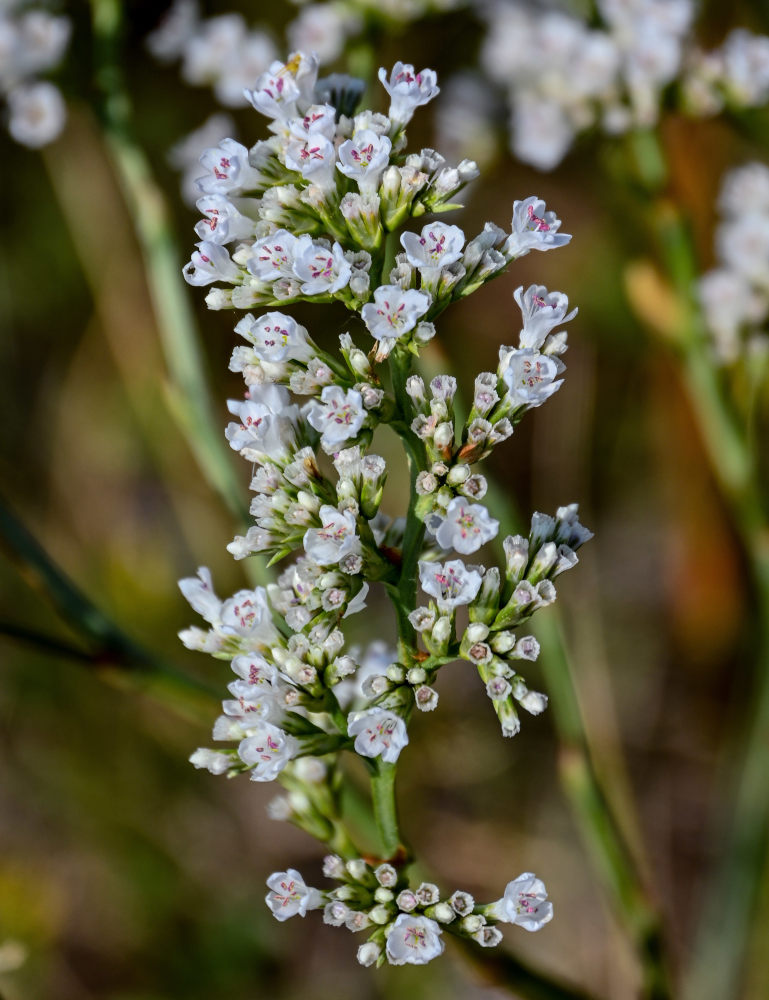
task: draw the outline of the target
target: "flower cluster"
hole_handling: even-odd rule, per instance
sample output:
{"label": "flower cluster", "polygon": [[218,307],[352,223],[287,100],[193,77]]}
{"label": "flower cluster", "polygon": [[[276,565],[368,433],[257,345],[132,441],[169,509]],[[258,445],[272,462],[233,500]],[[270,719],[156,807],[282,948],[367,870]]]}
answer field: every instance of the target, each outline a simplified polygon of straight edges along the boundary
{"label": "flower cluster", "polygon": [[696,8],[692,0],[597,0],[598,19],[588,23],[569,11],[549,8],[544,12],[529,4],[496,0],[481,10],[490,27],[483,47],[482,65],[486,74],[509,93],[511,150],[520,159],[546,171],[560,163],[578,134],[596,126],[613,135],[656,125],[665,91],[676,84],[676,100],[683,109],[696,115],[712,115],[726,106],[742,108],[764,104],[769,97],[769,39],[740,29],[731,32],[719,49],[705,53],[695,43],[691,33]]}
{"label": "flower cluster", "polygon": [[59,89],[51,82],[38,80],[38,76],[51,70],[60,63],[69,41],[72,26],[66,17],[54,16],[39,5],[30,5],[21,0],[0,4],[0,92],[7,102],[9,113],[7,128],[12,138],[20,144],[33,148],[39,148],[54,140],[60,134],[66,119],[66,107]]}
{"label": "flower cluster", "polygon": [[698,291],[707,326],[712,336],[715,355],[721,364],[732,364],[748,353],[766,353],[768,344],[765,325],[769,310],[769,167],[759,162],[754,162],[728,172],[722,184],[719,205],[723,218],[716,232],[716,252],[719,264],[700,279]]}
{"label": "flower cluster", "polygon": [[307,886],[299,872],[293,869],[274,873],[268,878],[266,902],[276,919],[282,921],[297,915],[304,917],[308,910],[323,909],[323,922],[336,927],[344,926],[353,933],[367,931],[367,940],[357,950],[358,961],[365,966],[425,964],[441,954],[445,947],[442,937],[444,930],[458,937],[475,941],[484,947],[495,947],[503,939],[498,924],[515,924],[529,931],[537,931],[552,919],[553,909],[542,881],[531,873],[524,873],[507,884],[502,898],[489,904],[477,904],[469,893],[458,890],[445,899],[436,884],[424,882],[415,888],[410,887],[404,875],[388,862],[373,868],[364,859],[356,858],[344,862],[337,854],[324,858],[323,875],[339,884],[336,888],[326,891]]}
{"label": "flower cluster", "polygon": [[[184,595],[209,626],[182,632],[185,645],[231,661],[234,674],[212,735],[230,748],[196,750],[191,762],[216,774],[248,773],[253,781],[279,781],[287,791],[270,805],[270,815],[295,823],[349,858],[353,857],[340,812],[338,763],[344,750],[365,759],[374,781],[394,765],[409,742],[409,719],[438,706],[436,679],[441,666],[462,658],[476,667],[508,736],[518,731],[515,703],[537,715],[548,699],[529,689],[511,661],[537,658],[534,638],[513,633],[534,611],[556,599],[552,578],[576,563],[575,549],[589,537],[572,506],[534,517],[529,536],[504,539],[505,566],[467,565],[458,556],[474,555],[497,535],[499,524],[483,504],[487,480],[472,468],[508,437],[527,411],[543,404],[562,384],[565,325],[575,315],[565,295],[535,284],[514,294],[523,316],[516,346],[501,346],[496,370],[477,375],[471,409],[463,422],[453,412],[458,382],[445,374],[428,385],[409,370],[446,306],[478,289],[522,255],[566,245],[558,217],[535,195],[514,203],[510,232],[490,223],[470,240],[458,226],[421,218],[454,208],[453,197],[478,171],[470,160],[451,167],[435,149],[407,152],[406,128],[415,110],[439,93],[434,72],[399,63],[378,75],[389,98],[388,113],[355,110],[363,87],[349,77],[317,81],[318,59],[298,52],[285,64],[273,63],[246,96],[269,121],[270,136],[248,149],[228,137],[201,155],[199,244],[183,274],[193,286],[217,285],[207,296],[209,307],[248,310],[238,321],[230,369],[243,375],[246,395],[229,402],[228,444],[252,466],[252,525],[227,546],[236,560],[261,552],[283,565],[275,583],[218,599],[207,570],[180,583]],[[361,861],[350,861],[337,895],[309,890],[293,869],[271,877],[269,903],[278,918],[326,904],[332,922],[377,927],[360,960],[421,963],[441,951],[440,926],[451,924],[488,945],[498,942],[494,921],[514,921],[534,929],[551,917],[541,882],[523,875],[498,903],[478,909],[464,893],[442,903],[434,886],[408,891],[396,852],[374,873]],[[406,518],[389,519],[380,511],[387,475],[386,461],[369,450],[375,429],[387,425],[401,438],[409,458],[413,491]],[[346,646],[345,620],[363,609],[371,585],[383,585],[396,610],[399,627],[397,651],[377,641],[365,650]],[[299,302],[341,302],[351,313],[351,331],[340,335],[338,353],[325,349],[284,307]],[[467,606],[470,626],[457,626],[457,607]],[[418,582],[429,602],[417,607]],[[419,228],[398,232],[415,217]]]}

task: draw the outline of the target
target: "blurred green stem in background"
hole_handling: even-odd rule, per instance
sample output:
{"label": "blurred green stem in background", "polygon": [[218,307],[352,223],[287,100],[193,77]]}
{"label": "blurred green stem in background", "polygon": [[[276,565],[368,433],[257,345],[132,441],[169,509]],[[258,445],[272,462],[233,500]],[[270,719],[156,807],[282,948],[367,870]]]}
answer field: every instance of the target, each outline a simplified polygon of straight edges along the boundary
{"label": "blurred green stem in background", "polygon": [[78,660],[96,670],[106,679],[119,686],[144,693],[173,706],[178,713],[195,720],[209,720],[215,693],[204,684],[178,671],[136,642],[108,617],[68,578],[5,503],[0,498],[0,544],[36,590],[41,591],[67,625],[88,644],[85,648],[13,623],[0,624],[0,633],[55,654]]}
{"label": "blurred green stem in background", "polygon": [[101,98],[100,114],[106,142],[132,217],[144,260],[145,272],[170,377],[168,392],[169,406],[208,481],[217,491],[231,512],[244,521],[246,510],[241,500],[242,488],[213,412],[195,320],[181,275],[182,266],[163,195],[153,176],[146,154],[134,139],[131,122],[131,104],[126,89],[120,60],[123,25],[123,6],[120,0],[91,0],[95,76]]}
{"label": "blurred green stem in background", "polygon": [[701,921],[683,994],[685,1000],[719,1000],[740,995],[740,984],[746,979],[746,960],[762,883],[766,872],[767,844],[769,840],[769,567],[769,522],[753,453],[750,427],[742,422],[725,389],[725,382],[712,360],[708,336],[694,293],[700,270],[689,227],[678,206],[665,196],[667,173],[664,154],[655,133],[638,133],[632,149],[637,169],[650,201],[650,215],[660,257],[677,294],[681,320],[675,339],[684,385],[716,480],[730,508],[734,526],[744,548],[753,589],[756,640],[751,693],[736,741],[730,747],[726,778],[718,792],[719,814],[729,817],[729,829],[712,831],[719,844],[715,871],[708,884]]}

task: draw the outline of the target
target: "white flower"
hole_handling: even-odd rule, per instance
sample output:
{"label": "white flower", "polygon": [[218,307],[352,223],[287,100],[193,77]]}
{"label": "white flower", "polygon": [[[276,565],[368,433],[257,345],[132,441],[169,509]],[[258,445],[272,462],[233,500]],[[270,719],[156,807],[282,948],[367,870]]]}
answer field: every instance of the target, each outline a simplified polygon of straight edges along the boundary
{"label": "white flower", "polygon": [[426,104],[439,93],[436,74],[432,69],[424,69],[420,72],[415,71],[413,65],[403,63],[399,61],[394,64],[388,81],[386,68],[379,68],[378,77],[391,99],[388,116],[396,127],[404,125],[410,120],[416,107]]}
{"label": "white flower", "polygon": [[397,285],[383,285],[374,290],[374,301],[364,305],[361,311],[362,318],[372,336],[378,340],[385,338],[398,338],[411,331],[416,325],[418,321],[430,308],[431,298],[427,293],[413,289],[404,290]]}
{"label": "white flower", "polygon": [[556,217],[555,212],[545,210],[545,202],[534,195],[523,200],[514,202],[512,222],[512,233],[504,245],[503,251],[507,257],[519,257],[533,250],[547,251],[564,245],[571,241],[571,235],[558,233],[562,221]]}
{"label": "white flower", "polygon": [[209,241],[203,241],[197,244],[198,250],[193,253],[190,261],[183,269],[183,276],[188,283],[194,286],[204,286],[216,281],[223,281],[231,283],[240,281],[241,273],[237,265],[233,263],[228,252],[224,247]]}
{"label": "white flower", "polygon": [[702,276],[698,283],[698,291],[704,314],[705,321],[713,336],[715,349],[719,360],[726,363],[734,362],[739,356],[741,349],[740,330],[747,325],[759,323],[764,319],[769,311],[769,303],[764,295],[757,292],[740,273],[725,269],[715,269]]}
{"label": "white flower", "polygon": [[46,82],[38,82],[16,87],[7,96],[10,115],[7,128],[10,134],[15,141],[27,147],[37,149],[54,140],[60,133],[66,120],[66,107],[60,91],[53,84]]}
{"label": "white flower", "polygon": [[195,225],[195,233],[203,240],[218,244],[225,244],[232,241],[253,238],[255,226],[254,221],[241,213],[229,198],[219,194],[208,194],[197,200],[197,207],[205,217]]}
{"label": "white flower", "polygon": [[294,48],[315,53],[320,61],[325,64],[332,62],[342,53],[347,36],[358,31],[360,24],[360,15],[353,10],[348,10],[346,6],[337,6],[326,3],[313,3],[304,7],[298,16],[287,28],[289,41]]}
{"label": "white flower", "polygon": [[289,404],[289,394],[283,387],[267,384],[259,386],[249,386],[249,399],[228,401],[228,410],[239,419],[240,423],[229,423],[225,431],[225,435],[232,448],[240,453],[247,461],[262,462],[267,458],[287,458],[289,449],[294,442],[294,420],[298,408]]}
{"label": "white flower", "polygon": [[576,308],[567,315],[568,305],[568,297],[562,292],[549,292],[545,286],[531,285],[524,291],[521,285],[514,293],[515,300],[521,309],[523,317],[523,327],[520,337],[520,347],[540,350],[553,329],[559,325],[570,321],[578,313]]}
{"label": "white flower", "polygon": [[753,213],[769,214],[769,166],[759,162],[751,162],[728,172],[723,181],[718,201],[719,208],[726,215],[737,217]]}
{"label": "white flower", "polygon": [[356,519],[352,511],[340,511],[330,505],[325,505],[320,508],[319,515],[323,526],[318,529],[309,529],[304,536],[304,547],[307,554],[313,561],[322,566],[330,565],[338,562],[350,553],[358,550],[359,542],[356,532]]}
{"label": "white flower", "polygon": [[334,171],[336,164],[336,153],[333,143],[320,132],[310,132],[299,135],[291,135],[284,149],[285,163],[288,168],[298,172],[304,178],[325,189],[333,186],[335,178]]}
{"label": "white flower", "polygon": [[418,269],[445,267],[461,259],[465,237],[463,232],[459,227],[438,222],[426,225],[419,235],[409,232],[402,233],[401,242],[410,265]]}
{"label": "white flower", "polygon": [[576,130],[565,107],[557,100],[550,100],[524,92],[516,97],[513,104],[511,118],[511,151],[518,159],[543,171],[550,171],[560,163],[574,140]]}
{"label": "white flower", "polygon": [[311,104],[311,96],[317,77],[318,61],[315,56],[298,52],[293,54],[288,63],[284,64],[277,61],[270,66],[269,70],[262,74],[257,81],[254,89],[245,91],[245,97],[256,109],[269,118],[287,122],[297,115],[297,102],[303,99]]}
{"label": "white flower", "polygon": [[252,654],[246,655],[240,655],[233,658],[231,665],[233,671],[251,685],[259,685],[272,686],[278,677],[276,667],[259,654]]}
{"label": "white flower", "polygon": [[356,182],[361,193],[375,191],[378,186],[382,174],[389,161],[392,144],[389,137],[379,135],[367,128],[355,133],[354,137],[342,143],[338,151],[339,162],[337,166],[339,171]]}
{"label": "white flower", "polygon": [[304,295],[333,294],[348,284],[352,272],[351,267],[345,257],[341,246],[335,241],[330,249],[322,243],[315,243],[308,234],[297,239],[294,250],[294,273],[303,283],[300,289]]}
{"label": "white flower", "polygon": [[470,569],[460,560],[452,560],[444,564],[419,561],[419,574],[421,586],[425,593],[435,598],[442,609],[451,610],[458,606],[470,603],[478,593],[482,580],[481,574],[475,569]]}
{"label": "white flower", "polygon": [[221,620],[222,601],[217,597],[213,590],[212,580],[210,570],[206,567],[199,567],[198,576],[193,578],[186,578],[179,581],[178,585],[184,596],[193,609],[211,624],[219,624]]}
{"label": "white flower", "polygon": [[291,135],[306,137],[319,133],[332,142],[336,135],[336,110],[331,104],[313,104],[307,109],[302,117],[297,117],[291,121],[289,130]]}
{"label": "white flower", "polygon": [[500,522],[490,517],[488,510],[483,505],[471,503],[462,497],[456,497],[449,503],[444,517],[436,515],[440,520],[439,526],[434,531],[437,542],[444,549],[454,549],[461,554],[468,554],[476,551],[484,544],[496,536]]}
{"label": "white flower", "polygon": [[308,408],[306,418],[309,424],[322,434],[321,444],[326,453],[333,453],[345,441],[356,436],[362,427],[366,417],[361,395],[358,391],[350,389],[345,392],[338,386],[325,386],[321,394],[321,401],[313,401]]}
{"label": "white flower", "polygon": [[260,360],[273,363],[289,360],[307,361],[314,353],[308,342],[307,330],[291,317],[279,312],[268,312],[256,319],[249,313],[235,326],[235,331],[249,341],[254,346],[254,352]]}
{"label": "white flower", "polygon": [[510,395],[517,404],[529,407],[539,407],[559,388],[563,380],[555,377],[565,369],[561,361],[549,356],[540,354],[534,349],[506,350],[502,359],[500,367],[503,380],[507,386]]}
{"label": "white flower", "polygon": [[722,223],[716,231],[715,241],[717,254],[722,262],[735,271],[761,287],[769,288],[769,214],[749,212],[741,217]]}
{"label": "white flower", "polygon": [[196,769],[206,769],[211,773],[217,775],[226,773],[233,764],[233,760],[229,755],[208,749],[204,748],[199,748],[190,756],[189,761]]}
{"label": "white flower", "polygon": [[532,873],[525,872],[506,885],[504,897],[491,905],[491,915],[497,920],[518,925],[529,931],[537,931],[553,918],[553,906],[547,899],[547,893],[544,883]]}
{"label": "white flower", "polygon": [[409,740],[404,720],[394,713],[380,708],[372,708],[358,712],[351,712],[348,716],[348,735],[355,738],[354,749],[359,755],[371,758],[381,756],[382,760],[388,763],[395,763],[401,750],[408,744]]}
{"label": "white flower", "polygon": [[251,781],[273,781],[299,750],[299,744],[296,739],[279,728],[265,721],[257,720],[251,728],[251,735],[242,740],[238,747],[238,755],[245,764],[251,766]]}
{"label": "white flower", "polygon": [[273,873],[267,880],[267,886],[271,890],[266,897],[266,902],[272,913],[280,922],[298,914],[303,917],[308,910],[317,909],[323,905],[323,898],[320,891],[305,884],[300,873],[292,868],[284,872]]}
{"label": "white flower", "polygon": [[275,635],[275,628],[272,623],[271,615],[264,588],[260,586],[252,590],[241,590],[223,602],[221,609],[221,621],[225,629],[244,638],[268,641]]}
{"label": "white flower", "polygon": [[258,187],[259,173],[248,163],[248,149],[231,138],[225,138],[215,147],[206,149],[200,157],[200,163],[207,172],[195,180],[200,191],[205,194],[220,194],[235,195]]}
{"label": "white flower", "polygon": [[435,921],[427,917],[404,913],[399,915],[388,932],[386,943],[386,955],[389,963],[394,965],[413,964],[419,965],[424,964],[443,953],[445,945],[441,938],[442,930]]}
{"label": "white flower", "polygon": [[168,153],[168,161],[171,166],[182,173],[181,182],[182,197],[186,204],[194,206],[201,193],[197,183],[200,172],[200,157],[202,152],[225,138],[234,134],[235,124],[228,115],[220,113],[211,116],[198,128],[177,142]]}
{"label": "white flower", "polygon": [[256,241],[252,247],[252,254],[246,265],[249,272],[262,282],[272,282],[282,278],[294,278],[293,268],[295,248],[298,241],[296,237],[284,229],[280,229],[269,236]]}

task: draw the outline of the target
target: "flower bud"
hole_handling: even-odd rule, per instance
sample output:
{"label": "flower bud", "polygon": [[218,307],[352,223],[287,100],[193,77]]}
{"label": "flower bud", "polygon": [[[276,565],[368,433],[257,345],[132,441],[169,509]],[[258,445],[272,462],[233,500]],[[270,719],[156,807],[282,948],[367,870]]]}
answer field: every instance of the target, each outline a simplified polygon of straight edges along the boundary
{"label": "flower bud", "polygon": [[398,877],[396,869],[388,863],[383,863],[375,869],[374,874],[381,887],[390,888],[396,885]]}
{"label": "flower bud", "polygon": [[423,882],[417,889],[415,894],[418,901],[422,906],[425,906],[437,903],[440,898],[440,890],[435,884],[431,883]]}
{"label": "flower bud", "polygon": [[424,669],[420,667],[413,667],[407,671],[406,678],[407,681],[410,685],[415,686],[423,683],[426,679],[426,673]]}
{"label": "flower bud", "polygon": [[471,935],[477,933],[486,923],[485,917],[479,914],[470,914],[463,918],[460,925],[463,930]]}
{"label": "flower bud", "polygon": [[380,904],[375,906],[370,910],[368,915],[371,921],[377,925],[382,926],[390,922],[392,918],[392,913],[389,907]]}
{"label": "flower bud", "polygon": [[400,910],[404,912],[411,912],[419,905],[419,901],[412,891],[407,889],[400,892],[396,898],[396,903]]}
{"label": "flower bud", "polygon": [[347,871],[352,878],[357,881],[365,881],[369,872],[368,865],[361,859],[351,859],[346,862],[345,865]]}
{"label": "flower bud", "polygon": [[475,622],[468,625],[464,634],[464,640],[469,644],[485,641],[489,634],[489,630],[488,626],[480,622]]}
{"label": "flower bud", "polygon": [[374,892],[374,897],[378,903],[385,904],[392,902],[394,899],[394,893],[389,889],[381,886]]}
{"label": "flower bud", "polygon": [[439,698],[438,692],[426,685],[422,685],[414,691],[415,702],[418,709],[422,711],[433,711],[437,706]]}
{"label": "flower bud", "polygon": [[394,684],[402,684],[405,679],[405,671],[403,666],[398,663],[393,663],[388,666],[386,670],[386,677]]}
{"label": "flower bud", "polygon": [[369,967],[375,964],[381,955],[382,950],[380,945],[373,941],[368,941],[360,946],[357,953],[357,959],[360,964],[365,967]]}

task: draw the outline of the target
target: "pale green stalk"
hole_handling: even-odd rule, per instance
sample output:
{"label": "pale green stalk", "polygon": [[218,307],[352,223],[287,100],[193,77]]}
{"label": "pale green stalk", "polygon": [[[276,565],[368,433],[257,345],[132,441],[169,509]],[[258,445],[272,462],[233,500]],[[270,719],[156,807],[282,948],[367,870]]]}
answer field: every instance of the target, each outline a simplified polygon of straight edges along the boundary
{"label": "pale green stalk", "polygon": [[[727,777],[718,796],[719,815],[728,817],[726,830],[718,829],[720,844],[714,874],[708,888],[691,964],[684,986],[684,1000],[716,1000],[739,996],[761,885],[765,876],[769,835],[769,616],[769,521],[751,448],[749,428],[742,424],[713,362],[702,317],[693,297],[699,268],[689,229],[678,208],[659,193],[666,174],[657,168],[646,173],[651,199],[652,221],[664,264],[678,294],[682,313],[676,341],[683,380],[715,478],[731,510],[733,522],[745,550],[753,588],[756,654],[753,669],[753,688],[737,740],[732,744]],[[636,147],[642,177],[646,161],[665,163],[655,137],[644,135]]]}
{"label": "pale green stalk", "polygon": [[133,136],[130,105],[120,61],[123,24],[123,6],[120,0],[91,0],[94,46],[95,76],[101,96],[101,118],[106,143],[133,219],[144,262],[146,275],[170,377],[169,405],[205,476],[234,514],[244,520],[245,510],[241,501],[242,487],[233,467],[212,407],[195,320],[181,276],[181,264],[165,199],[155,180],[147,157]]}

